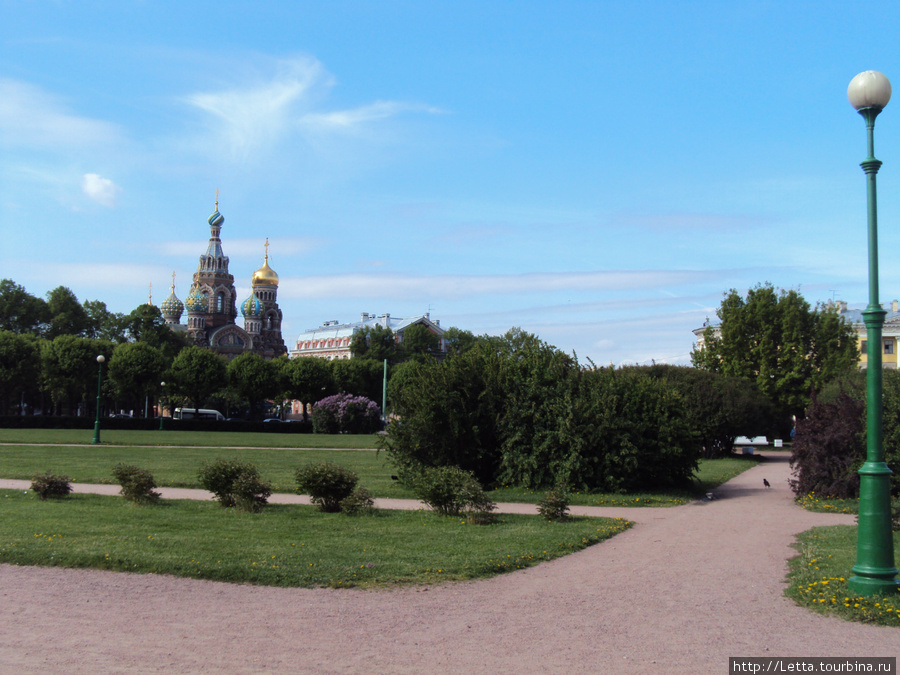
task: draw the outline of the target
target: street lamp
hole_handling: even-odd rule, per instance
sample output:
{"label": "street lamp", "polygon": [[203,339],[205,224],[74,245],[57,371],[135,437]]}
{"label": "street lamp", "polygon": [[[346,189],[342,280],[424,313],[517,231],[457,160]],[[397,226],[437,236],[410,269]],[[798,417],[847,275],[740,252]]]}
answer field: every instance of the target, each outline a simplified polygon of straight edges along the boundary
{"label": "street lamp", "polygon": [[96,418],[92,443],[96,444],[100,443],[100,411],[101,395],[102,373],[102,366],[105,361],[105,358],[102,354],[95,357],[98,364],[98,384],[96,404]]}
{"label": "street lamp", "polygon": [[860,595],[885,595],[897,592],[900,587],[896,578],[898,571],[894,564],[890,498],[890,477],[892,473],[884,461],[882,423],[882,330],[886,313],[879,303],[878,277],[876,175],[882,163],[874,157],[874,120],[891,98],[891,84],[882,73],[875,71],[864,71],[852,79],[847,92],[850,102],[866,121],[868,145],[868,156],[861,164],[867,180],[869,283],[869,303],[863,314],[867,332],[868,353],[867,362],[867,458],[859,471],[860,479],[857,555],[857,562],[852,569],[854,576],[849,579],[848,588]]}
{"label": "street lamp", "polygon": [[159,429],[160,431],[164,430],[163,415],[164,396],[165,394],[164,389],[166,384],[163,380],[160,384],[161,388],[159,415],[160,420]]}

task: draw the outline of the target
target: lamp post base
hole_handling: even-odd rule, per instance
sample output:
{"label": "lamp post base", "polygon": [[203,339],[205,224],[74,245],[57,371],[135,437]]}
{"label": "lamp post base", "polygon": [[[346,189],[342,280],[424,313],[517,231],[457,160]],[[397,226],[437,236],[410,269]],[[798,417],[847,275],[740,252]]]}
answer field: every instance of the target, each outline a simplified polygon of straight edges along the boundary
{"label": "lamp post base", "polygon": [[92,444],[100,444],[100,425],[99,420],[95,423],[94,430],[94,434],[92,440]]}

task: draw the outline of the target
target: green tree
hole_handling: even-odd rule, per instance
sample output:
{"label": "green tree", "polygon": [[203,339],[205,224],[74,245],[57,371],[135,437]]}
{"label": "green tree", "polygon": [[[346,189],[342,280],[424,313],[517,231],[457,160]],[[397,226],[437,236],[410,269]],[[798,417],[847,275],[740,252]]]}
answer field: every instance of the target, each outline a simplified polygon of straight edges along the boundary
{"label": "green tree", "polygon": [[0,414],[7,414],[14,406],[19,413],[23,413],[22,404],[31,400],[31,396],[38,391],[41,368],[41,349],[39,339],[32,335],[22,334],[4,330],[0,332]]}
{"label": "green tree", "polygon": [[426,326],[422,324],[414,324],[407,327],[404,331],[401,345],[400,345],[404,359],[418,359],[435,357],[440,351],[440,338]]}
{"label": "green tree", "polygon": [[315,357],[303,357],[283,361],[288,396],[303,403],[304,420],[308,419],[307,407],[336,392],[331,369],[327,360]]}
{"label": "green tree", "polygon": [[170,369],[170,376],[166,378],[167,386],[167,391],[185,398],[191,403],[189,407],[198,408],[203,407],[203,403],[214,394],[225,387],[227,383],[227,373],[225,361],[215,353],[197,346],[188,346],[177,354]]}
{"label": "green tree", "polygon": [[143,342],[160,349],[168,362],[172,361],[181,350],[189,344],[189,340],[184,334],[174,331],[166,324],[159,308],[150,304],[141,304],[123,319],[125,335],[130,341]]}
{"label": "green tree", "polygon": [[717,313],[720,323],[718,327],[708,326],[704,332],[702,342],[692,353],[692,362],[696,367],[751,381],[772,400],[782,419],[802,416],[811,399],[811,394],[829,381],[855,366],[858,360],[855,331],[833,308],[821,305],[812,308],[796,291],[776,290],[770,283],[752,288],[744,299],[733,289],[726,294]]}
{"label": "green tree", "polygon": [[46,303],[43,299],[30,294],[21,286],[8,279],[1,279],[0,284],[0,330],[9,331],[21,334],[42,334],[49,317],[49,311]]}
{"label": "green tree", "polygon": [[281,372],[276,364],[254,353],[246,352],[229,361],[227,368],[228,383],[243,399],[248,401],[252,418],[259,416],[262,410],[261,403],[267,399],[275,399],[285,390]]}
{"label": "green tree", "polygon": [[773,415],[771,401],[757,390],[755,385],[744,380],[696,368],[660,364],[634,369],[646,372],[651,378],[662,380],[678,391],[684,403],[691,427],[694,431],[697,449],[701,456],[710,459],[728,456],[733,452],[735,439],[739,436],[771,435],[774,431],[767,426]]}
{"label": "green tree", "polygon": [[79,337],[72,335],[61,335],[54,339],[42,342],[42,369],[44,386],[49,393],[57,410],[65,406],[70,413],[75,411],[77,402],[85,402],[89,412],[95,395],[98,372],[97,356],[102,355],[108,364],[113,351],[113,345],[106,341]]}
{"label": "green tree", "polygon": [[160,385],[166,366],[166,362],[160,350],[145,343],[124,343],[116,346],[109,364],[109,377],[118,398],[129,403],[127,407],[137,410],[141,409],[146,398],[155,396],[160,390]]}
{"label": "green tree", "polygon": [[82,303],[89,322],[85,331],[85,337],[104,339],[118,344],[125,341],[125,315],[108,311],[106,303],[98,300],[89,300]]}
{"label": "green tree", "polygon": [[365,358],[344,359],[329,361],[334,393],[346,393],[365,397],[377,402],[381,400],[384,368],[383,362]]}
{"label": "green tree", "polygon": [[351,355],[355,358],[366,358],[381,362],[385,360],[392,364],[401,360],[401,353],[392,330],[379,324],[368,326],[358,330],[352,335],[350,347]]}
{"label": "green tree", "polygon": [[62,335],[84,336],[90,326],[87,314],[75,295],[68,287],[60,286],[48,292],[47,297],[47,305],[49,313],[49,323],[45,334],[48,339],[53,339]]}
{"label": "green tree", "polygon": [[472,332],[455,327],[451,327],[444,331],[443,338],[447,345],[447,351],[448,355],[452,355],[464,353],[473,347],[479,339]]}

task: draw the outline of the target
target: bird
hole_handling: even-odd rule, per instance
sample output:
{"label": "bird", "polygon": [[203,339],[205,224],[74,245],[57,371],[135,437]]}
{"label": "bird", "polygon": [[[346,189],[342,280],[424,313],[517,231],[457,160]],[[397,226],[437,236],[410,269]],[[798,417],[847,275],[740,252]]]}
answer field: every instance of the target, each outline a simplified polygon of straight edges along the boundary
{"label": "bird", "polygon": [[766,488],[770,488],[771,486],[768,480],[764,478],[763,481],[764,487]]}

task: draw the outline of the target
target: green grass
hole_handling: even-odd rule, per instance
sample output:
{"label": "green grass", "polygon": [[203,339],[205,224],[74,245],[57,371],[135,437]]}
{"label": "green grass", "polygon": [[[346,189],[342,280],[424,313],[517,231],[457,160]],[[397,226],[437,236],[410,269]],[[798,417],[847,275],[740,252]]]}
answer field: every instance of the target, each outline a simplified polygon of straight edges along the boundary
{"label": "green grass", "polygon": [[270,505],[258,514],[243,513],[208,502],[173,500],[140,508],[120,498],[78,494],[64,499],[42,502],[32,494],[0,489],[0,562],[24,565],[46,565],[163,574],[223,581],[294,587],[368,587],[402,584],[422,584],[487,577],[537,564],[591,546],[628,528],[631,524],[621,519],[574,518],[564,523],[550,523],[537,516],[500,515],[493,525],[473,525],[460,518],[441,517],[430,511],[383,511],[371,516],[350,517],[340,514],[326,514],[307,506]]}
{"label": "green grass", "polygon": [[[848,589],[847,580],[852,574],[851,569],[856,560],[857,527],[853,526],[831,526],[814,528],[799,535],[797,545],[800,555],[790,560],[789,586],[785,593],[799,604],[824,614],[834,614],[846,620],[900,627],[900,594],[887,597],[858,597]],[[895,537],[895,560],[900,560],[900,541]]]}
{"label": "green grass", "polygon": [[850,514],[858,514],[859,499],[845,499],[817,497],[813,492],[796,499],[796,503],[808,511]]}
{"label": "green grass", "polygon": [[[376,434],[357,435],[347,434],[334,435],[314,434],[239,432],[171,431],[145,431],[101,430],[101,445],[233,447],[368,449],[376,448]],[[72,444],[91,445],[94,430],[60,429],[0,429],[0,443],[33,444]]]}
{"label": "green grass", "polygon": [[[150,471],[159,486],[199,487],[197,472],[202,463],[220,458],[239,459],[256,464],[265,480],[271,481],[275,492],[294,492],[296,487],[294,476],[296,469],[309,462],[332,461],[354,471],[360,476],[360,484],[381,498],[414,498],[412,491],[390,478],[395,471],[386,454],[365,450],[342,450],[285,448],[260,446],[266,439],[283,437],[278,434],[209,434],[230,439],[234,436],[253,437],[253,441],[238,449],[214,446],[186,443],[186,447],[174,447],[141,445],[137,441],[154,432],[120,431],[126,443],[130,438],[136,442],[119,447],[106,443],[67,447],[38,444],[60,442],[57,432],[74,433],[70,430],[0,430],[0,439],[31,431],[34,444],[0,445],[0,477],[30,480],[36,473],[49,472],[66,475],[78,483],[113,483],[112,467],[119,462],[135,465]],[[672,506],[687,503],[756,464],[757,457],[735,456],[717,460],[702,460],[692,489],[684,490],[621,494],[572,494],[571,504],[583,506]],[[545,492],[505,486],[490,492],[490,497],[497,502],[537,503]],[[374,436],[331,436],[303,435],[300,439],[347,440],[359,442]],[[173,440],[178,440],[184,435],[204,434],[201,432],[172,432]]]}
{"label": "green grass", "polygon": [[32,445],[0,446],[0,472],[4,478],[31,479],[35,474],[47,471],[68,476],[78,483],[113,483],[112,468],[119,462],[135,465],[150,471],[159,486],[200,488],[197,472],[202,464],[219,458],[244,460],[258,466],[264,480],[272,482],[274,491],[290,493],[296,491],[295,470],[310,462],[332,461],[354,471],[360,476],[360,486],[370,489],[377,497],[411,498],[413,493],[390,478],[393,470],[384,453],[362,450],[315,450],[280,448],[271,449],[263,448],[243,449],[188,447],[128,447],[84,446],[67,447]]}

